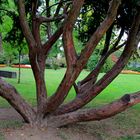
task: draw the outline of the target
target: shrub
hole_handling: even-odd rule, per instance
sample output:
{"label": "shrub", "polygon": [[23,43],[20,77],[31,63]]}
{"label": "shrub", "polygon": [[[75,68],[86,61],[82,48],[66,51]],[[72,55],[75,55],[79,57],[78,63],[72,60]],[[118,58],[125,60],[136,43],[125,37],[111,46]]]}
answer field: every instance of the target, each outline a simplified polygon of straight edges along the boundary
{"label": "shrub", "polygon": [[27,56],[25,57],[21,60],[21,64],[30,64],[29,58]]}
{"label": "shrub", "polygon": [[60,58],[58,59],[54,57],[50,57],[52,58],[48,58],[46,61],[46,68],[51,69],[57,70],[58,68],[62,67],[66,67],[66,63],[65,58]]}
{"label": "shrub", "polygon": [[105,63],[102,69],[101,68],[101,72],[106,73],[107,72],[113,67],[114,63],[111,59],[112,58],[108,58]]}
{"label": "shrub", "polygon": [[140,67],[127,67],[124,69],[135,71],[140,72]]}
{"label": "shrub", "polygon": [[6,64],[6,55],[5,57],[4,53],[0,53],[0,64]]}
{"label": "shrub", "polygon": [[140,67],[138,67],[133,70],[140,72]]}
{"label": "shrub", "polygon": [[95,55],[97,54],[93,55],[92,55],[89,60],[87,64],[87,69],[91,71],[92,70],[96,67],[96,65],[98,62],[99,55]]}
{"label": "shrub", "polygon": [[[87,65],[87,69],[91,71],[92,70],[95,68],[99,60],[100,56],[96,54],[94,55],[92,55],[89,60]],[[105,73],[111,69],[114,64],[114,62],[109,58],[108,58],[105,63],[102,69],[101,68],[101,72]]]}

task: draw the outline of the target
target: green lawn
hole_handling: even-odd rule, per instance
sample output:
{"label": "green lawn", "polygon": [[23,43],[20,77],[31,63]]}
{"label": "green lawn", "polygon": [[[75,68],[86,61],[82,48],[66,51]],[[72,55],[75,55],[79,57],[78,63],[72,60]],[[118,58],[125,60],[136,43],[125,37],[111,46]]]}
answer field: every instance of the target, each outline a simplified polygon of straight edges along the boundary
{"label": "green lawn", "polygon": [[[110,102],[115,99],[120,97],[124,94],[133,92],[138,91],[140,90],[140,75],[126,74],[120,74],[104,91],[91,102],[87,105],[90,106],[95,106],[103,104]],[[17,79],[4,79],[7,81],[13,85],[14,85],[24,98],[32,104],[34,105],[36,102],[35,87],[35,83],[33,77],[33,75],[31,69],[21,69],[21,74],[22,72],[21,79],[21,84],[17,84]],[[65,71],[65,69],[54,70],[46,69],[46,73],[45,76],[48,93],[50,95],[55,92],[55,91],[64,75]],[[66,100],[67,101],[75,97],[75,91],[72,89],[69,94]],[[0,100],[0,107],[7,107],[8,105],[8,104],[5,100],[1,99]],[[18,69],[16,68],[0,68],[2,70],[14,71],[18,72]],[[80,79],[86,76],[88,73],[87,71],[83,71],[79,77],[79,79]],[[104,74],[100,74],[100,78],[102,75]],[[134,108],[136,108],[140,105],[138,105]]]}

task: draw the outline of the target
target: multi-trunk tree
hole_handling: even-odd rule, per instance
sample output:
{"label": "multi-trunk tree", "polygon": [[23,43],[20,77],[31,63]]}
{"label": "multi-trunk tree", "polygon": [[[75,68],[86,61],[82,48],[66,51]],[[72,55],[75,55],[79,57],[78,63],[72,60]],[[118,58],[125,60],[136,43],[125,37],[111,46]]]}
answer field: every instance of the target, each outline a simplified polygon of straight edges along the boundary
{"label": "multi-trunk tree", "polygon": [[[113,43],[108,43],[110,39],[106,39],[106,41],[103,52],[95,69],[88,74],[82,81],[76,82],[77,78],[84,68],[93,52],[104,35],[106,34],[106,38],[110,38],[111,34],[108,33],[114,24],[120,16],[118,13],[122,0],[113,0],[108,3],[108,12],[103,20],[93,33],[83,48],[80,54],[77,54],[73,38],[73,31],[75,26],[77,26],[77,19],[81,18],[79,15],[82,10],[83,6],[86,1],[82,0],[78,0],[66,1],[62,0],[56,1],[51,5],[49,0],[43,1],[36,0],[32,1],[17,0],[19,1],[15,1],[18,6],[20,24],[28,45],[29,51],[29,57],[36,84],[36,90],[37,104],[36,108],[31,107],[20,95],[15,88],[0,78],[0,96],[6,99],[17,111],[23,118],[27,122],[33,126],[52,127],[59,127],[77,122],[88,121],[101,120],[112,116],[123,111],[129,107],[134,105],[140,102],[140,91],[132,94],[127,94],[122,97],[121,98],[99,108],[85,109],[81,109],[103,91],[119,74],[125,66],[135,50],[140,39],[140,9],[139,4],[136,6],[132,24],[128,31],[128,36],[127,41],[123,42],[120,41],[124,32],[123,28],[120,32],[117,39],[115,39]],[[45,61],[52,47],[61,36],[62,36],[63,47],[67,65],[66,72],[60,84],[55,92],[49,98],[47,95],[47,89],[44,77],[45,69]],[[120,49],[120,48],[124,50],[116,63],[102,78],[98,79],[98,75],[106,60],[112,53]],[[63,103],[73,85],[75,87],[76,95],[74,99],[67,103]],[[46,26],[46,41],[42,41],[41,26]],[[56,25],[57,29],[54,33],[52,29],[52,21]],[[30,10],[28,14],[26,9]],[[42,10],[44,6],[46,9]]]}

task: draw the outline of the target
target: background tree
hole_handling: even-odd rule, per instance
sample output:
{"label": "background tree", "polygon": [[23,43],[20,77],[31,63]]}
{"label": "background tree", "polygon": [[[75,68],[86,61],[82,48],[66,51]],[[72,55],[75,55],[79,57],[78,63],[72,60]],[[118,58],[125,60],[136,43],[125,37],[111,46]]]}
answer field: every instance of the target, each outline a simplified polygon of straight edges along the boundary
{"label": "background tree", "polygon": [[[121,42],[124,37],[124,35],[127,36],[130,28],[131,28],[132,20],[134,17],[136,9],[138,2],[137,0],[128,0],[126,3],[126,0],[123,0],[121,5],[119,8],[117,17],[112,25],[106,33],[104,37],[104,39],[100,40],[103,42],[100,42],[99,46],[103,46],[105,47],[100,48],[100,50],[97,49],[97,51],[93,52],[93,53],[88,63],[87,67],[91,67],[89,69],[91,70],[96,66],[97,62],[97,61],[101,60],[99,58],[106,53],[110,46],[111,47],[113,43],[113,42],[117,42],[113,45],[117,45],[116,46]],[[78,37],[83,43],[87,42],[87,41],[93,33],[103,20],[107,12],[107,10],[109,6],[109,2],[102,0],[97,1],[89,0],[90,1],[86,1],[83,7],[81,15],[80,14],[81,19],[79,18],[78,22],[78,26],[75,27],[79,30],[79,35]],[[111,60],[110,58],[106,60],[105,64],[102,69],[105,73],[108,69],[113,64],[113,61],[111,65]],[[136,51],[133,56],[137,54],[137,51]],[[94,64],[94,65],[91,66],[91,64]],[[105,66],[109,66],[108,68]],[[104,45],[103,44],[104,41]],[[98,54],[98,58],[97,56]]]}
{"label": "background tree", "polygon": [[[30,61],[36,84],[37,106],[37,110],[30,106],[20,95],[15,89],[14,87],[8,84],[0,78],[0,95],[4,98],[18,111],[25,121],[29,123],[33,126],[46,126],[59,127],[73,123],[83,121],[99,120],[107,118],[112,116],[123,111],[129,107],[134,105],[140,102],[140,91],[133,94],[127,94],[115,101],[109,104],[103,106],[99,108],[87,109],[80,109],[85,105],[92,100],[115,79],[125,66],[136,48],[140,38],[140,34],[139,30],[140,24],[140,6],[138,2],[135,6],[135,10],[134,15],[132,19],[131,25],[129,28],[127,41],[120,44],[119,43],[122,36],[122,29],[114,44],[107,43],[104,48],[100,59],[94,70],[81,81],[78,82],[78,84],[75,82],[81,72],[84,68],[87,63],[89,58],[106,32],[110,32],[115,21],[121,16],[119,12],[120,8],[124,9],[123,5],[121,5],[121,0],[113,0],[106,3],[109,7],[101,22],[95,29],[91,35],[85,43],[85,45],[81,51],[81,53],[77,54],[73,38],[73,31],[76,24],[77,26],[77,19],[79,19],[80,12],[84,9],[84,0],[62,1],[64,0],[56,1],[51,6],[51,2],[45,1],[40,1],[36,0],[27,2],[23,0],[15,1],[18,6],[20,23],[22,30],[27,42],[29,50],[29,55]],[[50,97],[47,96],[47,91],[44,77],[45,67],[45,62],[48,55],[52,47],[61,36],[62,34],[62,37],[64,52],[66,59],[67,67],[66,72],[62,80],[55,93]],[[97,78],[106,60],[110,54],[116,51],[121,48],[123,48],[123,52],[116,63],[103,77],[98,80]],[[42,40],[42,36],[40,33],[40,28],[42,24],[48,29],[53,27],[52,22],[57,23],[57,30],[50,33],[47,29],[47,35],[46,39]],[[77,93],[73,100],[63,105],[65,99],[73,85]],[[44,11],[49,11],[49,14],[48,14]],[[43,8],[45,4],[45,10]]]}
{"label": "background tree", "polygon": [[[18,63],[19,65],[18,79],[18,83],[20,83],[20,78],[21,72],[20,67],[21,59],[20,61],[21,55],[21,54],[26,52],[27,55],[27,50],[28,50],[26,46],[25,39],[23,33],[22,33],[20,24],[18,12],[15,10],[13,9],[17,9],[17,8],[13,1],[2,1],[1,4],[0,14],[2,15],[1,21],[1,25],[0,30],[2,32],[3,36],[3,46],[4,50],[3,54],[5,58],[6,62],[8,66],[14,63]],[[17,61],[17,57],[18,55],[18,59]],[[6,10],[9,9],[11,10]]]}

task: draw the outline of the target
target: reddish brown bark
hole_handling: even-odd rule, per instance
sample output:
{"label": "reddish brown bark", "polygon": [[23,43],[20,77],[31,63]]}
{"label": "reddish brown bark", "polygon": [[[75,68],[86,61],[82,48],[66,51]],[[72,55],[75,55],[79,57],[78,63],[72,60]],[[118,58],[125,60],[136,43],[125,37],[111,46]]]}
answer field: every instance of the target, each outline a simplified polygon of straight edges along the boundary
{"label": "reddish brown bark", "polygon": [[24,0],[19,0],[18,2],[20,17],[19,15],[20,21],[20,25],[21,23],[22,30],[27,41],[30,47],[31,47],[35,46],[35,42],[34,38],[30,29],[25,15],[27,15],[25,13],[25,9]]}
{"label": "reddish brown bark", "polygon": [[59,127],[64,126],[69,124],[73,124],[77,122],[87,121],[91,121],[102,120],[108,118],[117,114],[138,103],[140,103],[140,92],[136,92],[138,93],[131,94],[127,94],[122,97],[119,99],[109,104],[103,106],[99,108],[91,109],[80,110],[75,112],[69,113],[63,115],[55,116],[51,118],[50,118],[48,126],[49,125],[55,127]]}
{"label": "reddish brown bark", "polygon": [[107,59],[110,55],[125,45],[125,41],[123,44],[119,45],[118,45],[124,33],[124,29],[121,30],[116,42],[114,43],[111,49],[109,49],[110,43],[110,35],[108,40],[107,38],[107,42],[105,42],[105,46],[103,47],[105,47],[102,53],[102,55],[96,67],[81,81],[79,83],[80,86],[93,79],[93,81],[91,82],[95,83],[99,74]]}
{"label": "reddish brown bark", "polygon": [[78,109],[82,107],[89,102],[94,98],[113,81],[116,77],[122,70],[128,61],[132,54],[136,48],[138,44],[138,42],[136,42],[136,37],[139,29],[140,21],[140,14],[138,14],[133,24],[130,32],[128,38],[127,43],[123,52],[117,63],[113,66],[114,67],[94,85],[91,84],[87,86],[89,87],[85,89],[82,94],[78,94],[78,95],[74,100],[69,103],[65,105],[62,105],[56,112],[56,114],[62,114],[77,110]]}
{"label": "reddish brown bark", "polygon": [[3,80],[0,77],[0,96],[7,100],[12,107],[15,108],[16,111],[23,117],[26,122],[28,122],[32,124],[34,122],[36,118],[36,114],[34,109],[23,99],[22,98],[18,93],[16,89],[12,86],[8,84]]}
{"label": "reddish brown bark", "polygon": [[83,50],[82,51],[80,55],[79,60],[77,66],[79,69],[83,69],[89,58],[99,42],[103,36],[112,24],[114,21],[116,17],[117,11],[118,8],[121,2],[121,0],[115,0],[117,1],[113,0],[115,1],[111,1],[109,9],[106,17],[99,27],[97,29],[94,34],[93,34]]}
{"label": "reddish brown bark", "polygon": [[62,34],[63,32],[63,24],[49,39],[44,45],[43,43],[43,49],[46,56],[52,47],[53,45],[53,44],[57,43],[56,42]]}
{"label": "reddish brown bark", "polygon": [[71,11],[70,11],[66,22],[64,26],[64,33],[63,38],[65,54],[67,63],[67,67],[68,67],[65,75],[61,83],[56,92],[50,99],[47,104],[48,108],[47,108],[46,112],[49,112],[54,110],[63,102],[67,95],[69,91],[77,77],[76,76],[76,70],[74,73],[74,69],[76,60],[76,52],[75,50],[73,41],[72,36],[72,31],[78,15],[79,15],[80,10],[84,2],[84,0],[81,0],[77,2],[78,1],[74,0],[73,3],[73,5]]}
{"label": "reddish brown bark", "polygon": [[[48,108],[47,108],[46,112],[50,112],[53,111],[58,108],[59,105],[62,104],[68,93],[70,89],[79,75],[82,70],[86,64],[88,60],[88,59],[97,45],[100,40],[104,34],[112,24],[113,23],[116,16],[118,7],[120,3],[118,0],[114,0],[111,4],[109,9],[108,14],[104,21],[103,22],[98,28],[94,34],[92,36],[85,47],[85,48],[82,52],[80,56],[76,62],[76,64],[71,64],[71,67],[67,69],[66,73],[61,83],[56,92],[50,99],[47,104]],[[74,58],[69,56],[71,53],[70,51],[70,54],[66,54],[69,53],[68,50],[69,49],[67,46],[67,41],[64,45],[66,44],[66,46],[64,46],[66,51],[65,52],[66,57],[69,57],[69,59],[67,59],[67,63],[73,63],[75,62],[70,62],[71,58]],[[73,25],[76,17],[74,16],[75,14],[78,15],[79,11],[77,10],[77,13],[75,13],[71,12],[74,14],[73,16],[71,15],[69,20],[71,21],[72,27]],[[72,11],[75,9],[78,9],[78,7],[74,6]],[[81,7],[83,3],[82,2],[80,7],[79,5],[79,9]],[[73,45],[69,44],[71,45],[71,48],[73,48]],[[71,26],[70,30],[72,28]]]}
{"label": "reddish brown bark", "polygon": [[[13,86],[11,86],[4,81],[0,79],[0,95],[4,98],[20,113],[24,120],[31,124],[49,126],[58,127],[73,123],[82,121],[99,120],[107,118],[112,116],[123,111],[129,107],[134,105],[140,102],[140,92],[133,94],[129,94],[124,96],[120,99],[113,102],[100,108],[76,111],[92,100],[94,98],[104,89],[110,84],[121,71],[125,66],[136,47],[135,45],[139,43],[136,40],[137,35],[140,24],[140,11],[139,11],[130,31],[129,36],[122,54],[117,62],[110,71],[105,74],[100,80],[96,80],[105,61],[111,53],[117,50],[125,44],[117,46],[120,40],[124,31],[123,29],[113,47],[109,49],[111,34],[113,26],[111,27],[115,20],[118,8],[122,0],[112,0],[106,17],[91,37],[85,46],[78,58],[74,45],[73,36],[72,32],[77,19],[79,15],[81,9],[84,3],[84,0],[72,0],[72,6],[68,8],[69,4],[66,4],[63,9],[63,14],[59,16],[60,9],[65,1],[61,1],[54,5],[58,5],[54,13],[54,17],[50,15],[51,5],[49,8],[49,1],[46,1],[46,8],[47,12],[46,17],[39,17],[36,15],[37,7],[37,0],[32,2],[32,29],[30,29],[29,25],[26,18],[24,0],[18,0],[20,21],[22,29],[28,44],[29,48],[29,56],[36,84],[37,106],[37,111],[36,111],[26,103],[18,93]],[[62,34],[63,40],[64,51],[66,59],[67,65],[67,69],[64,77],[56,91],[50,98],[47,98],[47,91],[44,77],[45,67],[45,63],[48,53],[54,44]],[[108,34],[104,51],[98,65],[81,83],[76,85],[75,81],[83,69],[92,53],[103,36],[108,30],[110,29]],[[48,29],[48,41],[44,45],[41,41],[40,32],[40,25],[43,23],[47,24],[50,28],[50,22],[65,19],[66,19],[62,21],[62,25],[53,35]],[[77,94],[74,100],[64,105],[60,106],[64,101],[70,90],[73,85],[74,85]],[[68,16],[64,15],[68,13]],[[48,125],[46,122],[47,119]]]}

